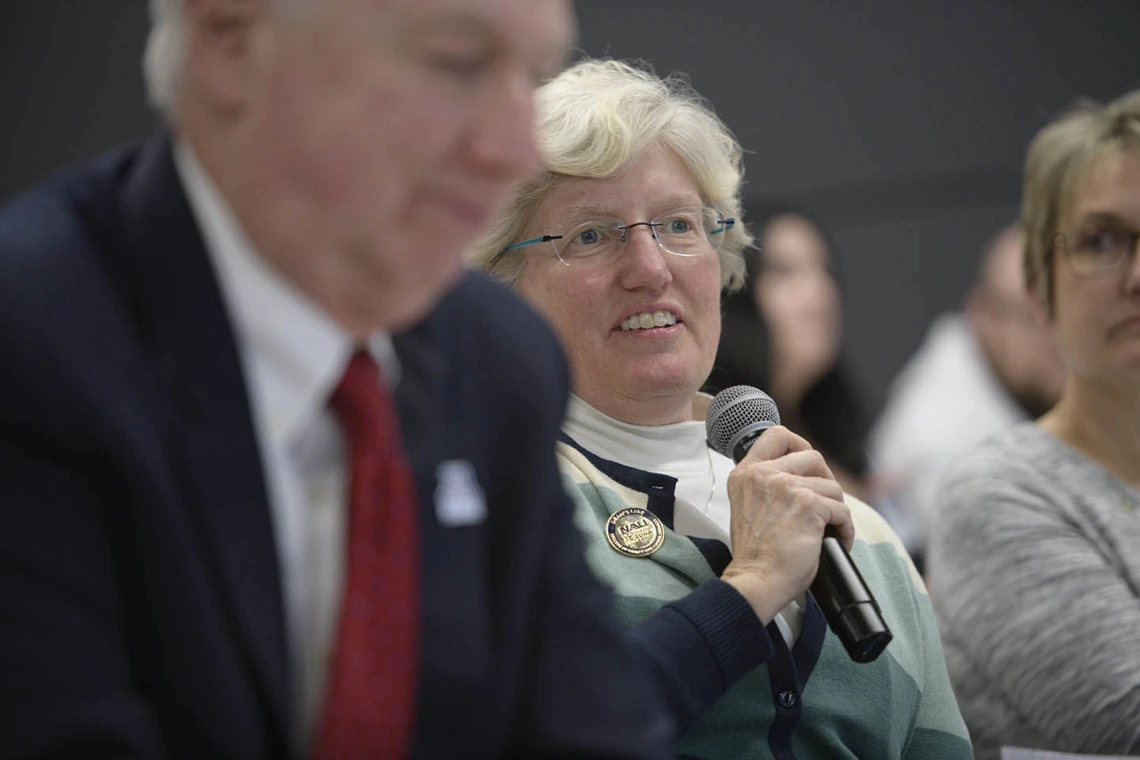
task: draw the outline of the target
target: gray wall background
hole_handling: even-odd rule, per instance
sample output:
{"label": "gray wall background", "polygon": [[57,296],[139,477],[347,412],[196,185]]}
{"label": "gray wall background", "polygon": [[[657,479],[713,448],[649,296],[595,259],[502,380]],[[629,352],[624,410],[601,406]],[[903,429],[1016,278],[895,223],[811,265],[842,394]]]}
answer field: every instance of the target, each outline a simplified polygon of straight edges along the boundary
{"label": "gray wall background", "polygon": [[[932,316],[955,306],[971,278],[978,249],[988,236],[1016,214],[1021,160],[1028,140],[1043,123],[1080,95],[1106,100],[1140,85],[1140,3],[1136,0],[873,0],[766,2],[739,0],[579,0],[580,47],[590,54],[651,60],[658,72],[686,71],[747,148],[747,198],[787,198],[817,213],[830,228],[839,249],[846,290],[846,352],[872,410],[880,405],[890,379],[918,344]],[[147,24],[145,0],[3,0],[0,27],[0,200],[55,169],[107,147],[146,136],[158,122],[146,107],[139,65]]]}

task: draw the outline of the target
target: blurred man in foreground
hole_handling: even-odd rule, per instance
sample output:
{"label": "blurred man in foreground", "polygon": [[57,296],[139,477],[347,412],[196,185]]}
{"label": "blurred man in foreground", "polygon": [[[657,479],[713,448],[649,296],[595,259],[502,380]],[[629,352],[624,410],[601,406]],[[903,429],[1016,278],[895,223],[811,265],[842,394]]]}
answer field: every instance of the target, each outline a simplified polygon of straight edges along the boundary
{"label": "blurred man in foreground", "polygon": [[871,438],[872,463],[876,476],[900,514],[891,516],[906,522],[897,528],[906,536],[910,550],[921,554],[936,516],[934,507],[943,470],[950,459],[993,434],[1046,413],[1059,398],[1063,377],[1063,369],[1041,307],[1025,287],[1022,259],[1023,235],[1015,224],[996,234],[985,247],[975,282],[966,297],[963,313],[940,316],[930,329],[921,347],[896,378]]}
{"label": "blurred man in foreground", "polygon": [[152,0],[153,27],[146,60],[149,86],[171,129],[139,148],[111,153],[16,200],[0,213],[0,474],[0,593],[6,613],[0,622],[0,744],[6,757],[256,758],[557,756],[664,757],[672,729],[610,616],[609,596],[590,575],[555,468],[554,441],[568,392],[564,361],[548,329],[506,293],[477,276],[461,276],[459,252],[494,214],[509,185],[535,168],[532,89],[557,69],[573,35],[570,8],[563,0]]}

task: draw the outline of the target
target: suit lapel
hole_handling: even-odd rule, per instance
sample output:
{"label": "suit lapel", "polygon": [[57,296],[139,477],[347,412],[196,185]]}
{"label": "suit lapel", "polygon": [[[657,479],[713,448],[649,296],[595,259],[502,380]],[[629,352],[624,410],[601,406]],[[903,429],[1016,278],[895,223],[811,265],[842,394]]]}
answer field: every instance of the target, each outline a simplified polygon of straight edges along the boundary
{"label": "suit lapel", "polygon": [[492,666],[491,615],[497,592],[490,585],[489,553],[492,542],[493,520],[455,528],[440,520],[436,502],[437,469],[443,461],[467,461],[477,466],[486,445],[486,432],[473,421],[478,404],[486,400],[472,397],[478,386],[463,381],[457,374],[474,362],[464,348],[467,340],[455,338],[463,328],[462,298],[449,293],[421,325],[392,337],[401,365],[401,378],[395,396],[401,419],[404,448],[416,478],[420,509],[421,585],[421,655],[414,757],[437,757],[442,746],[455,746],[439,739],[439,724],[452,725],[452,741],[462,741],[478,735],[486,727],[472,725],[470,715],[484,714],[470,706],[486,700],[490,692],[487,674]]}
{"label": "suit lapel", "polygon": [[158,368],[167,385],[173,409],[169,438],[189,510],[201,534],[221,592],[223,606],[250,663],[278,731],[284,737],[288,720],[289,697],[286,634],[274,531],[243,373],[229,320],[201,238],[175,170],[169,138],[159,138],[144,146],[124,192],[122,204],[133,254],[138,257],[145,326]]}
{"label": "suit lapel", "polygon": [[417,472],[427,461],[435,458],[429,454],[435,447],[433,433],[438,431],[441,416],[449,405],[444,389],[445,357],[440,341],[440,317],[436,313],[432,318],[407,331],[393,335],[393,344],[400,362],[400,380],[395,393],[395,401],[400,415],[402,439],[410,462]]}
{"label": "suit lapel", "polygon": [[403,447],[417,484],[417,496],[419,500],[422,579],[426,588],[431,587],[436,569],[431,562],[433,551],[439,547],[438,533],[441,529],[434,512],[436,468],[441,460],[458,447],[454,436],[459,433],[448,410],[456,400],[449,398],[444,387],[446,363],[442,344],[441,321],[437,312],[426,321],[408,331],[393,335],[393,344],[400,362],[400,380],[394,396],[400,418]]}

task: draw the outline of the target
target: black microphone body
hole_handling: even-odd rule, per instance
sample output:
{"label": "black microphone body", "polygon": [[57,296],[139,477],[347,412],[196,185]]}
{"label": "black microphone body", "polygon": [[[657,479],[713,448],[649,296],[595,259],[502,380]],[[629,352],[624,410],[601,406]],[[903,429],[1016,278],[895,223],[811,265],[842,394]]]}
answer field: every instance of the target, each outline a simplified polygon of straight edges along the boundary
{"label": "black microphone body", "polygon": [[[854,661],[864,663],[874,661],[894,637],[882,617],[881,610],[847,551],[838,538],[832,526],[827,527],[822,543],[820,564],[810,590],[833,631]],[[779,416],[773,401],[759,390],[745,386],[735,386],[720,392],[709,407],[707,422],[710,445],[719,452],[732,457],[739,464],[754,443],[765,430],[779,423]]]}

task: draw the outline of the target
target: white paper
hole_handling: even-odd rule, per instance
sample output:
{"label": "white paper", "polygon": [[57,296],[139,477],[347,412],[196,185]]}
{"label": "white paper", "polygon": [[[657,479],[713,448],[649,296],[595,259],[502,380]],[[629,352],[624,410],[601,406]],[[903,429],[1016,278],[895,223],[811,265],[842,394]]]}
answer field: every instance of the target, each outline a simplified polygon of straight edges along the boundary
{"label": "white paper", "polygon": [[1003,747],[1001,753],[1001,760],[1128,760],[1137,756],[1120,756],[1092,755],[1055,752],[1051,751],[1011,747]]}

